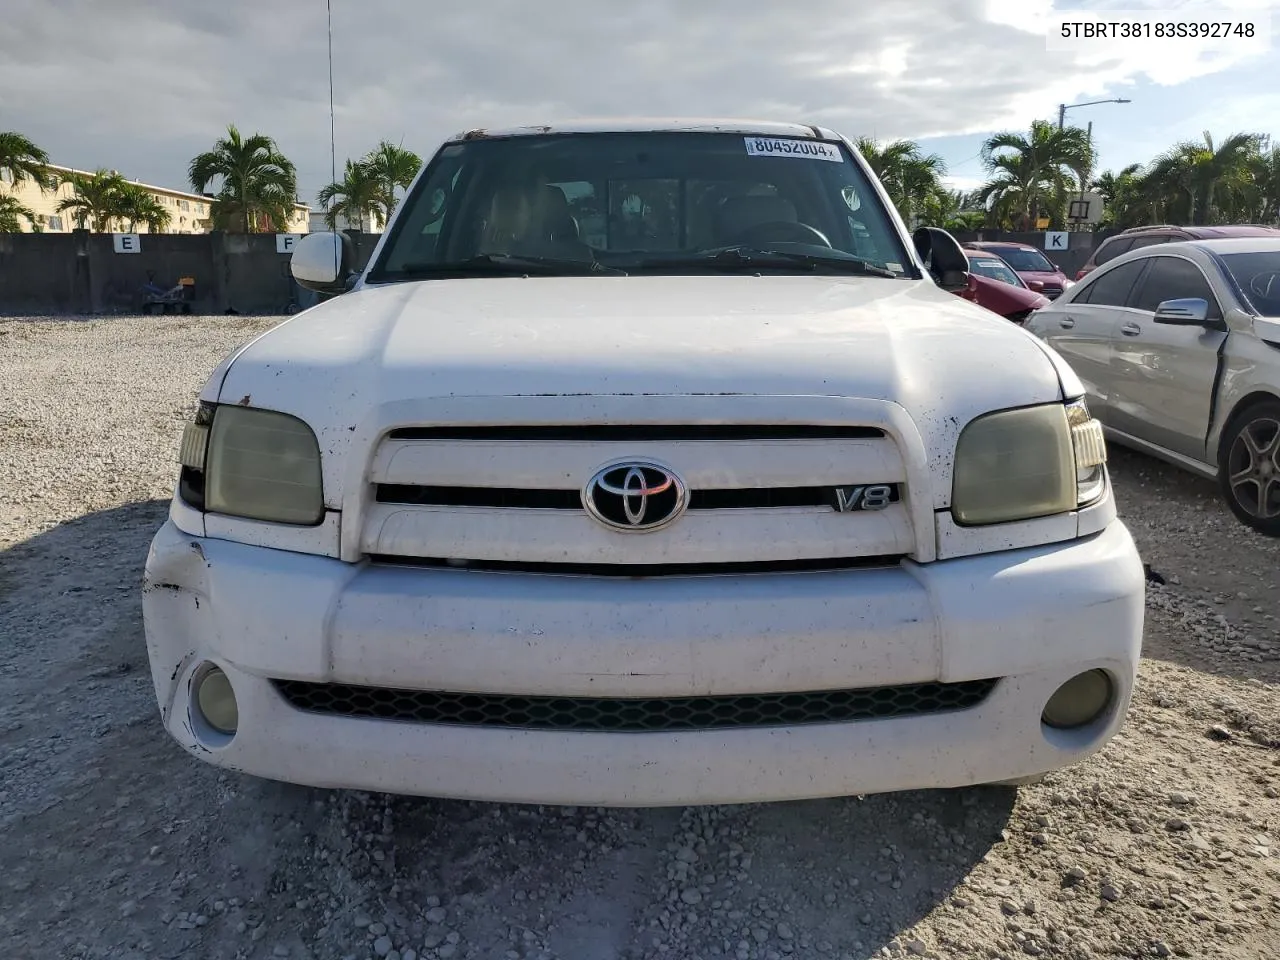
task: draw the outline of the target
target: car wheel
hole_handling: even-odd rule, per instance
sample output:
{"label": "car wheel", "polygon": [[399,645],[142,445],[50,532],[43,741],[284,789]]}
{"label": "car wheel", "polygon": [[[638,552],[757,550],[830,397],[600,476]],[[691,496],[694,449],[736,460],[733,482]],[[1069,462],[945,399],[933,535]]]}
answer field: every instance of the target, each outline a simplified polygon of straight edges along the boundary
{"label": "car wheel", "polygon": [[1267,400],[1248,407],[1230,422],[1220,448],[1219,479],[1223,493],[1231,510],[1242,523],[1267,536],[1280,537],[1280,401]]}

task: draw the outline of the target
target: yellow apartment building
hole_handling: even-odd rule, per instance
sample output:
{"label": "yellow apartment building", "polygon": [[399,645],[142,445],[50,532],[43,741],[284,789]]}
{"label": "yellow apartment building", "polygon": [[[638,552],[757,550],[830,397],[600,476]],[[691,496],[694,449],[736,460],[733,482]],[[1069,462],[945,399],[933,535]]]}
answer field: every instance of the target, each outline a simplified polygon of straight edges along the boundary
{"label": "yellow apartment building", "polygon": [[[0,171],[0,190],[14,196],[37,216],[40,230],[44,232],[71,232],[76,225],[71,211],[59,213],[57,208],[61,201],[75,194],[69,179],[74,176],[93,176],[92,172],[50,164],[46,169],[59,181],[56,189],[43,191],[28,178],[15,187],[7,171]],[[177,234],[210,233],[211,198],[200,194],[146,184],[136,180],[131,182],[146,189],[171,213],[171,223],[164,233]],[[310,229],[310,210],[305,204],[296,204],[290,223],[282,232],[306,234]],[[141,233],[149,232],[145,224],[137,224],[135,230]],[[23,219],[23,231],[32,231],[32,226]]]}

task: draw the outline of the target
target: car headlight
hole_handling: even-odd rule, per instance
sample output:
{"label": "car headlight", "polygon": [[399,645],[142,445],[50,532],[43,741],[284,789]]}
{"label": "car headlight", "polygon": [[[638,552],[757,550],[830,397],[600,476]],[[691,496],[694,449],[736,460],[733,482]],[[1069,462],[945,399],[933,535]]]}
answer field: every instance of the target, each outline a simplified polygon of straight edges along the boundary
{"label": "car headlight", "polygon": [[243,518],[295,525],[320,524],[324,515],[319,447],[314,433],[302,420],[286,414],[240,406],[202,404],[195,420],[184,431],[180,454],[182,473],[179,491],[184,501],[201,510]]}
{"label": "car headlight", "polygon": [[1100,498],[1106,490],[1106,452],[1101,425],[1090,417],[1083,400],[1067,404],[1051,404],[993,413],[976,418],[961,431],[956,450],[951,511],[958,524],[969,526],[1026,520],[1070,511]]}

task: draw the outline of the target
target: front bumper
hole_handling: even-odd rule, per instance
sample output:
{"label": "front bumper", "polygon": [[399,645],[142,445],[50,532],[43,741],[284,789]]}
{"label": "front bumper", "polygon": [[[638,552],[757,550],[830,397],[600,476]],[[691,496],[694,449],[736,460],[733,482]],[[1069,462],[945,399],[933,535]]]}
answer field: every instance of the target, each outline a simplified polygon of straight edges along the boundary
{"label": "front bumper", "polygon": [[[143,608],[149,654],[163,725],[184,748],[208,762],[255,775],[316,786],[495,801],[631,806],[773,801],[964,785],[1024,778],[1077,762],[1099,749],[1124,723],[1140,653],[1145,582],[1129,532],[1117,520],[1097,535],[1064,544],[919,565],[833,572],[621,579],[382,567],[189,536],[168,522],[155,537],[146,566]],[[291,707],[273,681],[287,680],[386,688],[555,697],[656,698],[782,693],[995,679],[1001,678],[984,701],[968,709],[832,723],[635,732],[574,731],[434,723],[317,713]],[[1091,667],[1108,671],[1116,693],[1111,708],[1091,726],[1069,731],[1046,728],[1039,719],[1045,703],[1061,683]],[[212,663],[228,674],[239,708],[238,730],[231,738],[212,735],[191,704],[193,680]]]}

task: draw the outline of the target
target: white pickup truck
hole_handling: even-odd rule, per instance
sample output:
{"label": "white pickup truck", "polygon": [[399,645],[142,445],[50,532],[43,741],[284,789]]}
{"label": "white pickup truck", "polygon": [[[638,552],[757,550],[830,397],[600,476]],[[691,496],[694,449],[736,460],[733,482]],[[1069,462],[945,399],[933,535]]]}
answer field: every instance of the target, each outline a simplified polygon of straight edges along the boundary
{"label": "white pickup truck", "polygon": [[251,774],[318,786],[500,801],[632,806],[767,801],[1026,780],[1087,757],[1117,732],[1126,717],[1141,647],[1145,582],[1139,556],[1114,507],[1100,427],[1084,406],[1082,385],[1052,349],[1015,325],[949,293],[966,283],[964,254],[949,234],[925,229],[910,235],[851,141],[827,129],[795,124],[642,121],[468,132],[446,141],[425,165],[362,272],[353,272],[347,237],[312,234],[292,254],[295,278],[334,297],[253,340],[215,369],[182,440],[176,497],[145,564],[144,622],[159,708],[169,734],[199,759]]}

